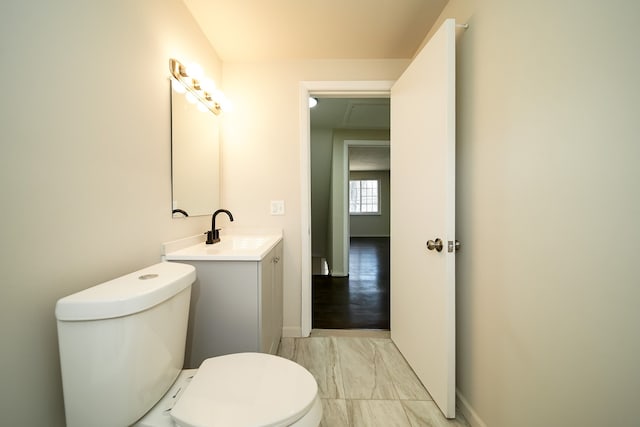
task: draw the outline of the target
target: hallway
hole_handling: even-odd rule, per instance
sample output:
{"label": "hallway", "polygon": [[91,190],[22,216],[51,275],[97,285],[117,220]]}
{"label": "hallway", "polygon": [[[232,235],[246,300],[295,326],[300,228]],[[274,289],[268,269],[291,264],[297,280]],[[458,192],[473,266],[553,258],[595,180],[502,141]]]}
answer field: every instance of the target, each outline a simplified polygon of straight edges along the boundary
{"label": "hallway", "polygon": [[390,241],[388,237],[352,237],[350,241],[349,258],[349,265],[350,275],[346,277],[336,277],[320,275],[314,275],[312,280],[313,328],[328,329],[375,329],[388,330],[390,326]]}

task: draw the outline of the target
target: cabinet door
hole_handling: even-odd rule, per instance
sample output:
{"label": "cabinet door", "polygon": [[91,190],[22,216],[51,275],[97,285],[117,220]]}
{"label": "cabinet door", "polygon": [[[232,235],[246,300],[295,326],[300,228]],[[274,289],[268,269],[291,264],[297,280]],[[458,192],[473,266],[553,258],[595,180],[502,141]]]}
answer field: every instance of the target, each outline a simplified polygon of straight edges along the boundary
{"label": "cabinet door", "polygon": [[258,279],[261,273],[259,262],[217,261],[187,261],[196,267],[197,278],[192,287],[185,368],[196,368],[207,358],[226,354],[250,351],[259,351],[260,333],[259,329],[261,304]]}
{"label": "cabinet door", "polygon": [[261,263],[260,294],[260,351],[265,353],[276,354],[278,349],[282,333],[283,321],[283,299],[282,266],[282,243],[278,243],[270,252]]}
{"label": "cabinet door", "polygon": [[260,351],[264,353],[273,353],[274,332],[273,329],[274,318],[273,301],[274,288],[273,290],[274,251],[272,250],[261,262],[261,274],[259,287],[260,297]]}
{"label": "cabinet door", "polygon": [[273,269],[273,317],[274,339],[274,345],[273,352],[276,353],[281,339],[283,326],[283,245],[281,241],[274,250],[275,254]]}

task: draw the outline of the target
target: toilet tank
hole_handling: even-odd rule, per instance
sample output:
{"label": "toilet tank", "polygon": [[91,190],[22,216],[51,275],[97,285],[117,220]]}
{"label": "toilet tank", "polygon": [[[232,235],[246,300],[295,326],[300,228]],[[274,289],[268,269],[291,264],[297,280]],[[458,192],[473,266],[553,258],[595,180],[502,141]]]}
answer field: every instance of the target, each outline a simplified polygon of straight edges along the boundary
{"label": "toilet tank", "polygon": [[197,276],[192,265],[169,262],[163,262],[98,285],[61,299],[57,302],[55,311],[57,326],[67,427],[118,427],[129,426],[146,413],[163,395],[175,380],[183,366],[191,286]]}

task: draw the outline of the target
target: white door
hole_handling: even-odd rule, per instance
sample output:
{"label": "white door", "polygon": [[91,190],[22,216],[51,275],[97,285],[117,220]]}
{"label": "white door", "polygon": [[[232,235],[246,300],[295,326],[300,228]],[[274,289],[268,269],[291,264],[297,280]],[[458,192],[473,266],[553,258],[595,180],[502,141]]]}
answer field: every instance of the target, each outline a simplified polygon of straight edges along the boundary
{"label": "white door", "polygon": [[[410,65],[391,90],[391,227],[391,337],[446,417],[455,418],[455,249],[448,247],[455,243],[455,21],[451,19],[446,21]],[[442,240],[442,251],[427,249],[427,241]]]}

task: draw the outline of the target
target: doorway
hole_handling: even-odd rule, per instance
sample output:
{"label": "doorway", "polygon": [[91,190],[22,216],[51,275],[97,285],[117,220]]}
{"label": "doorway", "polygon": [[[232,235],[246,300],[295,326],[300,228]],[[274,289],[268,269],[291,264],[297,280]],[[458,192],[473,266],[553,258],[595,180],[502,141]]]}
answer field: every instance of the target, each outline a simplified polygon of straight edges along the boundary
{"label": "doorway", "polygon": [[[301,82],[299,95],[301,142],[301,221],[302,241],[301,334],[307,337],[311,330],[311,291],[310,287],[311,257],[309,144],[310,140],[308,102],[309,95],[316,91],[337,92],[341,90],[361,93],[376,87],[387,94],[393,91],[393,141],[394,187],[392,228],[393,304],[391,337],[447,418],[455,417],[455,204],[455,20],[447,19],[414,59],[396,82]],[[416,199],[410,189],[420,185],[422,194],[430,194],[429,201],[424,197]],[[415,286],[416,282],[427,286]]]}
{"label": "doorway", "polygon": [[322,329],[390,329],[390,267],[389,232],[390,214],[389,97],[326,97],[318,96],[316,106],[310,110],[310,144],[309,148],[311,213],[312,327]]}
{"label": "doorway", "polygon": [[301,188],[301,223],[301,292],[300,319],[301,323],[299,331],[292,330],[287,332],[292,336],[309,336],[312,326],[312,306],[311,283],[312,272],[311,263],[312,255],[311,232],[311,178],[310,155],[310,121],[309,96],[374,97],[388,97],[394,81],[301,81],[299,88],[300,136]]}

